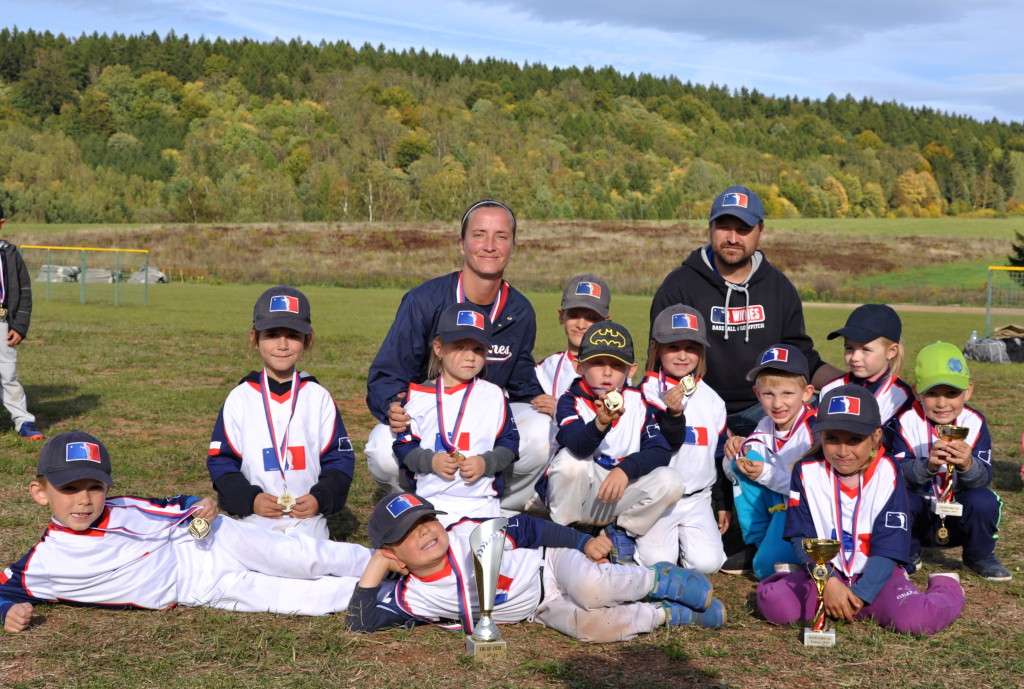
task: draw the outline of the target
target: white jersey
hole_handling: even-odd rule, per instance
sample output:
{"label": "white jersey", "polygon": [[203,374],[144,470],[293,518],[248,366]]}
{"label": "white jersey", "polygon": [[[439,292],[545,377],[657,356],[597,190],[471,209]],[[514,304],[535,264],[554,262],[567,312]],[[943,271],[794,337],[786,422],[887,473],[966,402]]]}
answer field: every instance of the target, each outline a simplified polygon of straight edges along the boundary
{"label": "white jersey", "polygon": [[848,373],[827,383],[821,388],[819,398],[823,398],[827,392],[837,387],[850,384],[862,386],[874,395],[879,407],[881,422],[883,426],[895,415],[909,406],[915,400],[913,389],[899,377],[888,375],[873,383],[853,378],[852,374]]}
{"label": "white jersey", "polygon": [[[507,400],[502,389],[491,383],[478,378],[471,382],[445,389],[441,395],[441,411],[439,415],[437,391],[434,385],[410,385],[408,396],[404,406],[411,419],[408,431],[397,437],[399,442],[412,443],[435,452],[448,452],[449,448],[441,438],[442,431],[449,443],[465,456],[481,455],[500,444],[518,452],[518,437]],[[499,477],[484,476],[471,484],[461,479],[447,480],[431,472],[415,474],[416,493],[436,503],[437,497],[467,499],[494,498],[493,509],[498,510],[497,499],[502,485]],[[452,516],[499,516],[495,514],[457,514]]]}
{"label": "white jersey", "polygon": [[42,539],[27,556],[0,575],[0,584],[19,584],[31,599],[129,608],[164,609],[177,603],[178,565],[174,542],[192,538],[182,523],[195,509],[198,498],[180,497],[166,501],[124,497],[108,499],[100,520],[86,531],[73,531],[52,520]]}
{"label": "white jersey", "polygon": [[[464,521],[449,527],[449,546],[448,561],[442,571],[423,579],[410,575],[401,580],[395,590],[395,602],[402,611],[417,618],[433,620],[462,620],[461,608],[471,610],[473,623],[479,619],[480,612],[473,553],[469,545],[469,536],[479,524],[473,521]],[[516,548],[512,539],[505,539],[499,574],[493,619],[499,623],[514,623],[527,619],[536,609],[541,599],[543,559],[542,550],[532,548]]]}
{"label": "white jersey", "polygon": [[755,482],[781,495],[789,494],[793,465],[814,446],[813,427],[816,416],[812,408],[806,404],[789,431],[781,431],[777,429],[771,416],[765,416],[747,438],[740,453],[753,459],[760,457],[764,462],[762,472]]}
{"label": "white jersey", "polygon": [[[684,443],[673,455],[670,465],[683,477],[686,494],[696,493],[713,485],[717,479],[715,457],[720,434],[724,431],[726,423],[726,410],[724,402],[703,380],[698,380],[696,391],[687,400],[684,413],[686,423]],[[642,382],[641,388],[645,401],[660,412],[665,412],[664,393],[679,383],[675,379],[650,371]]]}
{"label": "white jersey", "polygon": [[571,384],[579,375],[574,368],[573,363],[577,358],[568,350],[550,355],[537,364],[536,371],[537,378],[545,393],[558,399],[568,390]]}
{"label": "white jersey", "polygon": [[[611,426],[593,454],[593,458],[598,464],[607,469],[612,469],[625,457],[640,450],[648,416],[647,406],[639,389],[624,386],[620,391],[623,398],[623,413]],[[558,420],[561,429],[577,421],[587,424],[597,417],[597,411],[591,399],[580,395],[570,396],[572,408],[570,413],[562,413],[569,408],[565,403],[568,395],[563,395],[559,403]]]}

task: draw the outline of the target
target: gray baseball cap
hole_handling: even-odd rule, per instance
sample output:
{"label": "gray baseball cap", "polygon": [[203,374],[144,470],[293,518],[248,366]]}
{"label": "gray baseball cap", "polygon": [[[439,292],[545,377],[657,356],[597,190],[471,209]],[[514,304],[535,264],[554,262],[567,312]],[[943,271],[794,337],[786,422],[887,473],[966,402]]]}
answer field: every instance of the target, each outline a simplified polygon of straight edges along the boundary
{"label": "gray baseball cap", "polygon": [[253,330],[260,331],[280,327],[290,329],[303,334],[309,334],[311,330],[311,311],[309,302],[305,295],[297,289],[289,286],[281,285],[266,290],[258,299],[253,309]]}
{"label": "gray baseball cap", "polygon": [[681,304],[674,304],[662,310],[655,318],[652,329],[652,338],[658,343],[667,344],[683,340],[687,340],[699,343],[706,347],[710,346],[707,338],[705,321],[701,313],[692,307]]}
{"label": "gray baseball cap", "polygon": [[111,463],[109,454],[103,443],[88,433],[78,430],[71,430],[48,439],[40,452],[36,472],[37,477],[45,477],[48,482],[57,488],[81,479],[95,479],[113,488],[114,484],[111,474]]}
{"label": "gray baseball cap", "polygon": [[564,289],[561,304],[561,309],[584,308],[596,312],[603,318],[608,318],[610,310],[611,291],[605,281],[593,274],[584,274],[573,277]]}
{"label": "gray baseball cap", "polygon": [[870,435],[881,426],[880,411],[874,395],[865,388],[858,385],[842,385],[830,390],[823,395],[819,404],[813,429],[815,434],[828,430],[841,430],[864,436]]}
{"label": "gray baseball cap", "polygon": [[367,529],[372,547],[376,549],[388,544],[398,542],[407,534],[414,523],[424,516],[446,514],[446,512],[437,510],[429,501],[413,493],[395,492],[386,496],[379,501],[371,514],[367,525]]}

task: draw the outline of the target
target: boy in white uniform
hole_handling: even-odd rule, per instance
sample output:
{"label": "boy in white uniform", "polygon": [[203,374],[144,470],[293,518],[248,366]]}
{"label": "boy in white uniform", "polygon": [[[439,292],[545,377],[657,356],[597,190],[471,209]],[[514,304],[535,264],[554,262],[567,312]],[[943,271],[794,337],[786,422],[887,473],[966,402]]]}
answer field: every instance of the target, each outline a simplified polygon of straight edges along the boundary
{"label": "boy in white uniform", "polygon": [[603,526],[613,521],[631,537],[646,533],[664,511],[678,500],[683,492],[683,481],[678,473],[669,467],[671,450],[639,389],[632,386],[629,381],[636,370],[632,337],[624,327],[611,320],[591,325],[583,338],[575,365],[580,377],[560,399],[556,418],[559,424],[557,439],[560,449],[551,461],[545,476],[537,483],[538,492],[548,507],[552,520],[558,523]]}
{"label": "boy in white uniform", "polygon": [[52,438],[40,452],[36,478],[28,485],[32,499],[52,510],[53,518],[42,539],[27,555],[0,573],[0,621],[7,632],[23,632],[31,623],[34,604],[57,602],[116,609],[166,609],[176,605],[213,607],[245,612],[321,615],[345,609],[359,574],[369,561],[371,552],[362,546],[315,539],[299,534],[288,536],[240,521],[219,517],[213,500],[181,495],[164,500],[129,497],[107,498],[113,484],[109,454],[99,439],[81,431],[68,431]]}
{"label": "boy in white uniform", "polygon": [[[594,642],[624,641],[663,625],[721,627],[726,619],[721,601],[711,598],[712,586],[703,575],[664,563],[648,568],[631,565],[599,564],[611,548],[605,537],[591,537],[563,526],[521,514],[508,520],[492,618],[498,623],[536,621],[580,640]],[[376,548],[353,596],[345,622],[354,631],[367,632],[390,626],[411,626],[418,623],[444,624],[470,633],[480,613],[473,559],[468,537],[482,520],[464,520],[444,529],[437,520],[433,505],[413,493],[392,493],[379,502],[367,523],[372,547]],[[388,570],[407,571],[393,590],[380,597],[380,586]]]}

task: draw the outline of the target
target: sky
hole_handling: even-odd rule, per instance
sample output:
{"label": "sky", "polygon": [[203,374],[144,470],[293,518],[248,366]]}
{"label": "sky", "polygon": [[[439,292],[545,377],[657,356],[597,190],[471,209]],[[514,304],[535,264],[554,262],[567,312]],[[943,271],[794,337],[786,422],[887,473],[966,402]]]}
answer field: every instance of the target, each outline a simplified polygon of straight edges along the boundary
{"label": "sky", "polygon": [[1019,0],[860,0],[856,4],[834,0],[733,0],[725,5],[706,0],[380,0],[357,2],[340,0],[33,0],[7,4],[2,25],[77,36],[86,33],[161,34],[270,40],[345,41],[357,47],[367,42],[400,50],[409,48],[475,59],[493,57],[521,63],[602,68],[608,64],[623,73],[673,75],[685,82],[755,89],[767,95],[825,98],[830,94],[895,102],[988,120],[1024,122],[1024,46],[1019,31],[1024,22],[1024,3]]}

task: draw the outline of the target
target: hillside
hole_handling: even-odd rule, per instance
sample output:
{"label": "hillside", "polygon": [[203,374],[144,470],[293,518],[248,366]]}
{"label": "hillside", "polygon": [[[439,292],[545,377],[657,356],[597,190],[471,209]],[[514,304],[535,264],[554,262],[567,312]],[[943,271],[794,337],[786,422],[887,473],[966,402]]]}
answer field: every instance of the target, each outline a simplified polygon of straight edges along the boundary
{"label": "hillside", "polygon": [[927,109],[835,96],[822,101],[769,97],[758,92],[599,69],[561,69],[489,59],[475,62],[441,54],[334,43],[227,41],[174,35],[83,35],[76,38],[2,28],[0,44],[0,198],[12,218],[22,222],[108,222],[415,221],[456,218],[469,200],[489,195],[507,201],[526,219],[634,220],[702,217],[715,193],[734,181],[748,184],[764,197],[770,217],[854,217],[1024,214],[1024,123],[980,122]]}

